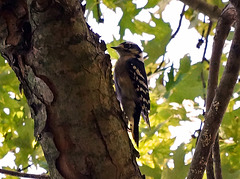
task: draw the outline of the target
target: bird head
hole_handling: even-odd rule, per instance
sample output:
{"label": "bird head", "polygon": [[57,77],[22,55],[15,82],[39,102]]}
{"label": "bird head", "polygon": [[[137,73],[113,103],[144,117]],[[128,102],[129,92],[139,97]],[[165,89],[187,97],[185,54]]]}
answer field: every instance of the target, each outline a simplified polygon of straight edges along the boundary
{"label": "bird head", "polygon": [[110,47],[116,50],[120,56],[120,57],[127,56],[131,56],[137,58],[141,58],[142,60],[142,51],[137,44],[131,42],[125,41],[127,42],[124,42],[115,47]]}

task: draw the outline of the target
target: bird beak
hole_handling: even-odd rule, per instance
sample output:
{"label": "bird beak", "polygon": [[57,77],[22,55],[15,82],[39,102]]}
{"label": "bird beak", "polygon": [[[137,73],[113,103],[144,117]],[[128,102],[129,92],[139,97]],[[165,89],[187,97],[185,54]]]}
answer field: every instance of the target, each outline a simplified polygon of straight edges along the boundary
{"label": "bird beak", "polygon": [[110,47],[116,50],[117,51],[121,50],[122,48],[123,50],[123,46],[121,44],[115,47]]}
{"label": "bird beak", "polygon": [[116,50],[120,49],[120,47],[116,46],[118,47],[110,47]]}

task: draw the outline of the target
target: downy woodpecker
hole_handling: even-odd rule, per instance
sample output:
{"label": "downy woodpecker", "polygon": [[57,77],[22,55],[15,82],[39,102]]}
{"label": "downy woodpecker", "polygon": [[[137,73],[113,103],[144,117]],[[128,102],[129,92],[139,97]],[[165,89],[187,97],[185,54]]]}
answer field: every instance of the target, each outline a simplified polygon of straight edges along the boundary
{"label": "downy woodpecker", "polygon": [[142,51],[137,44],[130,42],[124,42],[116,47],[111,47],[117,51],[120,57],[117,62],[115,67],[114,74],[114,78],[117,97],[121,104],[124,112],[125,112],[127,120],[126,122],[127,124],[129,120],[129,128],[132,134],[134,140],[138,147],[139,141],[139,129],[140,113],[143,118],[150,128],[149,116],[148,116],[150,108],[149,89],[148,90],[147,78],[144,65],[144,61]]}

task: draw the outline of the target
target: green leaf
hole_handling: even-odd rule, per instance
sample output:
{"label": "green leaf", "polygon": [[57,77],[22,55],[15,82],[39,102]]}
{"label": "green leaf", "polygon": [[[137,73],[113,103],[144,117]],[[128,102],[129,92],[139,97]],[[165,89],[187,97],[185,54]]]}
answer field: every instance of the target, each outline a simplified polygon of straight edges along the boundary
{"label": "green leaf", "polygon": [[222,0],[207,0],[206,2],[209,4],[211,4],[220,8],[223,8],[226,4],[223,3]]}
{"label": "green leaf", "polygon": [[151,8],[155,6],[159,3],[159,0],[148,0],[148,1],[144,8]]}
{"label": "green leaf", "polygon": [[221,128],[224,131],[221,131],[221,135],[225,138],[227,138],[227,139],[231,137],[233,138],[233,140],[237,142],[239,137],[240,131],[240,124],[238,115],[239,117],[240,115],[240,108],[239,108],[236,110],[230,111],[225,113],[222,123]]}
{"label": "green leaf", "polygon": [[189,56],[184,56],[180,61],[180,65],[179,72],[180,74],[184,73],[182,74],[186,73],[190,70],[191,66],[191,61]]}
{"label": "green leaf", "polygon": [[168,74],[168,82],[166,84],[166,90],[168,91],[173,87],[174,83],[174,70],[173,63],[170,70],[170,72]]}
{"label": "green leaf", "polygon": [[174,161],[174,168],[170,169],[166,164],[163,171],[162,178],[160,179],[171,179],[175,178],[180,179],[185,179],[187,175],[189,168],[190,165],[185,165],[184,162],[185,153],[184,148],[185,145],[183,144],[182,143],[174,153],[173,159]]}
{"label": "green leaf", "polygon": [[114,37],[114,41],[110,43],[107,44],[107,50],[111,57],[111,59],[118,59],[119,57],[118,52],[117,54],[116,50],[115,50],[110,47],[115,47],[119,45],[121,42],[122,41],[116,40]]}
{"label": "green leaf", "polygon": [[230,31],[228,35],[227,40],[230,40],[228,41],[232,40],[234,35],[234,31]]}
{"label": "green leaf", "polygon": [[[179,77],[176,80],[174,88],[171,89],[171,92],[169,98],[170,101],[173,102],[181,103],[184,99],[188,99],[193,100],[197,97],[199,96],[203,96],[204,92],[206,95],[206,88],[203,88],[203,80],[206,80],[208,71],[207,72],[208,66],[208,64],[206,63],[198,63],[196,64],[191,66],[190,70],[186,73],[182,75],[179,75],[180,72],[179,71],[177,75],[175,75]],[[205,93],[204,91],[205,89]]]}
{"label": "green leaf", "polygon": [[154,35],[155,37],[154,39],[147,42],[143,42],[142,44],[144,48],[144,51],[148,53],[149,59],[145,61],[145,65],[147,65],[151,63],[155,63],[158,58],[166,52],[166,47],[171,37],[171,33],[172,31],[170,27],[169,23],[165,23],[162,19],[159,19],[155,18],[152,14],[152,20],[156,25],[156,27],[153,27],[149,28],[149,30],[144,33],[146,33]]}
{"label": "green leaf", "polygon": [[[96,0],[87,0],[86,5],[86,9],[90,10],[91,12],[92,10],[93,16],[98,22],[99,18],[98,9],[97,7],[98,1]],[[99,11],[100,13],[100,8]]]}
{"label": "green leaf", "polygon": [[4,146],[0,147],[0,155],[2,159],[9,151],[9,149],[7,145],[2,145]]}
{"label": "green leaf", "polygon": [[117,6],[116,2],[117,3],[119,2],[116,0],[104,0],[102,1],[108,8],[113,9],[115,9]]}
{"label": "green leaf", "polygon": [[[0,148],[0,157],[2,158],[10,151],[15,152],[16,147],[20,149],[19,153],[15,153],[16,158],[14,163],[18,166],[22,165],[23,166],[27,166],[29,162],[29,157],[33,158],[37,155],[40,156],[44,156],[40,146],[33,147],[32,143],[34,140],[33,130],[34,128],[33,121],[30,117],[30,111],[25,98],[21,95],[18,88],[19,86],[19,82],[15,74],[9,66],[1,57],[0,62],[0,133],[2,144]],[[3,108],[8,108],[11,112],[8,114],[4,113]],[[42,157],[37,161],[44,163],[46,158]],[[15,99],[10,97],[9,92],[15,95]],[[33,163],[36,165],[38,163]]]}
{"label": "green leaf", "polygon": [[128,29],[133,33],[137,32],[136,31],[135,26],[132,20],[133,20],[136,15],[142,10],[140,9],[136,9],[136,5],[131,2],[133,1],[121,1],[121,3],[119,3],[119,8],[120,6],[123,12],[124,12],[122,17],[119,23],[120,29],[120,38],[122,39],[124,35],[126,29]]}
{"label": "green leaf", "polygon": [[161,173],[162,173],[160,169],[158,168],[152,168],[148,165],[144,165],[144,163],[141,167],[140,165],[139,167],[141,171],[141,173],[142,173],[148,176],[149,177],[157,178],[161,178]]}

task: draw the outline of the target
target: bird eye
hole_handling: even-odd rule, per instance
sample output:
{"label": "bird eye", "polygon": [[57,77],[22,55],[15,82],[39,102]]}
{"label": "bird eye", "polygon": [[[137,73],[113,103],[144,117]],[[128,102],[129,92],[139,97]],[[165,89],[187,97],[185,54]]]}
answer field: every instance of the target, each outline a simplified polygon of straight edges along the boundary
{"label": "bird eye", "polygon": [[132,44],[126,43],[124,44],[124,48],[130,49],[131,47],[132,49]]}

